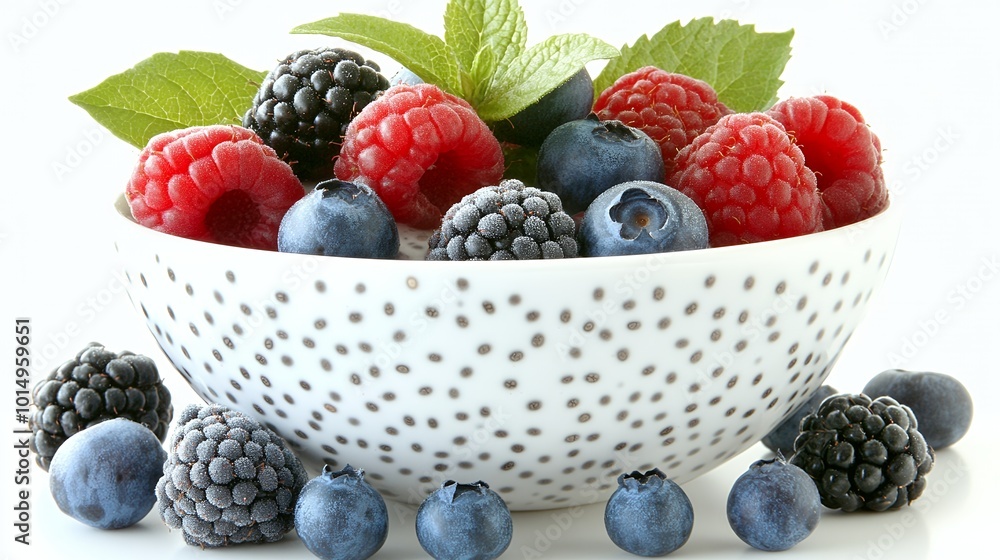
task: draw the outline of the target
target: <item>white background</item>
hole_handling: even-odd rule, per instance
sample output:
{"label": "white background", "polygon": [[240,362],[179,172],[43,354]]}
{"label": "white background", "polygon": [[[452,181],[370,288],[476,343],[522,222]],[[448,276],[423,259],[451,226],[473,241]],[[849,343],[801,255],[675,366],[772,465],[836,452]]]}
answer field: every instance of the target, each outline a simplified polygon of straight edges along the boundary
{"label": "white background", "polygon": [[[673,20],[707,16],[736,18],[766,31],[796,30],[780,96],[831,93],[857,106],[883,142],[886,173],[895,203],[905,207],[899,247],[886,284],[828,381],[843,391],[859,391],[870,376],[890,367],[947,372],[963,380],[977,404],[972,430],[957,446],[939,453],[926,496],[903,511],[874,515],[825,512],[817,532],[788,554],[813,559],[982,557],[996,522],[997,411],[988,400],[998,394],[996,348],[1000,338],[1000,236],[995,222],[1000,204],[996,174],[1000,124],[1000,63],[996,5],[986,2],[918,0],[828,2],[742,0],[670,1],[543,0],[523,2],[532,44],[553,33],[587,31],[618,46]],[[0,390],[5,430],[14,430],[13,318],[31,317],[36,381],[91,340],[151,356],[158,362],[179,407],[196,398],[170,366],[131,307],[118,277],[110,229],[112,199],[123,190],[138,151],[104,131],[67,98],[159,51],[199,50],[220,52],[249,67],[266,70],[290,51],[344,42],[331,38],[287,34],[293,26],[334,15],[338,10],[383,14],[440,35],[445,1],[268,2],[261,0],[217,0],[140,3],[117,1],[94,5],[64,0],[20,0],[3,3],[0,25],[4,93],[0,238],[3,285],[0,346],[6,388]],[[204,552],[184,544],[180,533],[167,531],[154,512],[134,528],[109,533],[91,529],[61,514],[51,501],[45,473],[34,467],[29,487],[14,488],[14,435],[9,435],[1,463],[4,557],[91,558],[137,554],[154,558],[312,558],[294,534],[275,545]],[[627,558],[605,537],[600,504],[588,508],[515,515],[515,539],[504,558]],[[673,558],[735,558],[756,555],[731,532],[725,520],[725,498],[734,479],[766,450],[760,445],[685,486],[696,510],[695,532]],[[378,558],[420,558],[410,516],[393,518],[390,537]],[[31,546],[14,543],[13,510],[17,488],[31,490]],[[384,56],[375,56],[389,76],[398,66]]]}

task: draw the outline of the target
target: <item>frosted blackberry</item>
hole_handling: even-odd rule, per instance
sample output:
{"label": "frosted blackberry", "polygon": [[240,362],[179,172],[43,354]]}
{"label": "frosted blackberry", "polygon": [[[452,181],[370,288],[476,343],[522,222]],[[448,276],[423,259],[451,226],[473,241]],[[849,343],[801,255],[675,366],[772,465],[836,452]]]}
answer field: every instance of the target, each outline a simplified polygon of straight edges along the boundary
{"label": "frosted blackberry", "polygon": [[918,430],[917,419],[909,408],[888,397],[871,398],[864,394],[842,394],[829,397],[822,402],[816,412],[803,418],[794,446],[795,454],[789,462],[806,471],[816,483],[824,506],[849,512],[861,509],[880,511],[900,508],[918,498],[926,486],[925,475],[932,469],[934,461],[933,451]]}
{"label": "frosted blackberry", "polygon": [[90,343],[74,357],[61,365],[44,379],[35,384],[32,394],[34,409],[29,421],[32,434],[28,447],[36,454],[36,463],[47,472],[54,453],[68,438],[84,429],[113,418],[124,418],[145,425],[162,443],[173,415],[170,392],[162,382],[156,366],[152,359],[126,351],[115,353],[96,343]]}
{"label": "frosted blackberry", "polygon": [[355,52],[340,48],[322,48],[295,52],[284,59],[266,76],[243,119],[243,126],[254,131],[288,163],[301,181],[316,181],[332,178],[335,159],[339,153],[344,134],[350,121],[381,92],[389,88],[389,81],[381,73],[378,65]]}
{"label": "frosted blackberry", "polygon": [[210,548],[246,543],[265,543],[279,540],[294,527],[294,510],[298,496],[308,479],[305,469],[279,436],[255,420],[241,413],[216,404],[202,407],[191,405],[183,410],[168,444],[168,457],[163,467],[163,475],[156,487],[157,506],[161,518],[169,527],[182,530],[187,544]]}
{"label": "frosted blackberry", "polygon": [[574,220],[563,211],[562,202],[556,194],[524,185],[520,180],[508,179],[495,186],[484,187],[464,197],[446,212],[440,228],[433,233],[429,241],[428,260],[450,260],[454,261],[481,260],[516,260],[570,258],[578,256],[578,248],[575,238],[576,226]]}

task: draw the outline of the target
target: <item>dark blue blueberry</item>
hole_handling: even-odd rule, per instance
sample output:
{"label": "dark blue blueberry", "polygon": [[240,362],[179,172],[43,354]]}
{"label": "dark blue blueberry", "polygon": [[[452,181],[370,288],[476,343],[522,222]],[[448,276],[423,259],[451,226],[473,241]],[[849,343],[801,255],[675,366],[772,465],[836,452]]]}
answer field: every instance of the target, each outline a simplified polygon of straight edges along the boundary
{"label": "dark blue blueberry", "polygon": [[606,531],[613,542],[620,548],[632,554],[643,556],[661,556],[677,550],[687,542],[693,528],[694,514],[690,500],[681,488],[657,468],[642,474],[637,471],[618,476],[618,489],[613,493],[606,506],[604,518]]}
{"label": "dark blue blueberry", "polygon": [[49,482],[54,501],[63,512],[88,525],[102,529],[117,529],[131,526],[143,519],[156,503],[155,487],[162,474],[167,454],[154,433],[144,425],[121,418],[101,422],[77,433],[66,440],[55,453],[49,469]]}
{"label": "dark blue blueberry", "polygon": [[584,210],[603,192],[620,183],[637,180],[660,182],[664,181],[664,164],[659,146],[643,132],[618,121],[600,121],[594,113],[590,116],[561,125],[546,138],[539,153],[537,167],[538,187],[558,193],[567,211],[570,215]]}
{"label": "dark blue blueberry", "polygon": [[728,497],[727,514],[730,525],[737,536],[753,548],[768,551],[777,551],[790,549],[810,535],[816,527],[820,519],[821,501],[816,484],[804,470],[779,458],[774,460],[754,462],[735,482]]}
{"label": "dark blue blueberry", "polygon": [[280,225],[278,235],[278,251],[330,256],[390,259],[396,258],[399,250],[399,238],[396,224],[389,210],[373,190],[366,185],[334,180],[329,180],[317,184],[314,190],[298,201],[287,211]]}
{"label": "dark blue blueberry", "polygon": [[586,117],[591,110],[594,98],[593,82],[585,67],[561,85],[545,95],[535,103],[509,118],[495,123],[493,127],[494,135],[501,141],[524,146],[539,147],[550,133],[562,124]]}
{"label": "dark blue blueberry", "polygon": [[605,191],[593,201],[585,213],[580,225],[578,239],[583,256],[602,256],[642,254],[708,248],[707,226],[703,213],[691,199],[678,191],[663,184],[647,181],[632,181],[617,185]]}
{"label": "dark blue blueberry", "polygon": [[930,372],[915,372],[895,369],[885,371],[872,378],[864,388],[862,392],[874,399],[881,396],[888,396],[911,409],[919,424],[917,428],[927,442],[933,449],[938,450],[953,444],[963,437],[970,427],[973,413],[973,406],[971,395],[961,382],[954,378],[945,374]]}
{"label": "dark blue blueberry", "polygon": [[414,85],[424,83],[422,79],[413,72],[405,67],[401,67],[389,80],[390,87],[396,85],[403,84]]}
{"label": "dark blue blueberry", "polygon": [[325,560],[359,560],[371,557],[383,546],[388,534],[388,514],[386,504],[381,496],[364,478],[364,471],[347,465],[343,470],[334,471],[327,464],[320,475],[307,483],[302,490],[296,503],[294,518],[297,535],[314,555]]}
{"label": "dark blue blueberry", "polygon": [[837,393],[835,389],[828,385],[823,385],[812,394],[809,399],[792,412],[777,426],[760,441],[774,453],[780,453],[786,458],[790,458],[794,452],[794,442],[800,432],[800,424],[802,419],[809,414],[814,413],[824,399]]}
{"label": "dark blue blueberry", "polygon": [[509,509],[501,498],[482,481],[470,484],[460,484],[453,481],[445,481],[440,488],[431,494],[421,503],[416,516],[416,534],[421,547],[436,560],[462,559],[473,560],[488,560],[499,557],[508,547],[512,539],[513,525]]}

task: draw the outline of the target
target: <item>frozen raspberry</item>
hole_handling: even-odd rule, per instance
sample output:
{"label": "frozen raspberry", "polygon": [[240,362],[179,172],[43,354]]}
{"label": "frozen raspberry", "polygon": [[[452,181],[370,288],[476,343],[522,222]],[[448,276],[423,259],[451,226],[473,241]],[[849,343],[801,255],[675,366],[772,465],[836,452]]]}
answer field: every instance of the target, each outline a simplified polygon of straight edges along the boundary
{"label": "frozen raspberry", "polygon": [[134,218],[142,225],[166,233],[192,239],[251,248],[277,250],[277,227],[290,206],[304,195],[304,189],[287,164],[252,131],[238,126],[214,125],[172,131],[155,136],[141,153],[125,192]]}
{"label": "frozen raspberry", "polygon": [[444,211],[463,197],[484,186],[498,184],[505,169],[501,147],[487,126],[468,103],[430,84],[403,85],[391,88],[362,111],[349,125],[335,170],[340,180],[367,183],[385,203],[398,223],[431,230],[440,224]]}
{"label": "frozen raspberry", "polygon": [[711,245],[720,246],[777,239],[815,232],[822,229],[821,203],[814,173],[804,165],[803,153],[793,142],[780,123],[763,113],[742,113],[725,116],[699,136],[677,155],[675,170],[668,183],[693,199],[704,212],[708,223]]}
{"label": "frozen raspberry", "polygon": [[674,167],[673,160],[678,152],[709,126],[714,124],[723,116],[731,112],[724,104],[718,101],[716,91],[706,82],[682,74],[670,73],[652,66],[647,66],[621,77],[610,87],[601,93],[593,107],[601,120],[617,120],[641,130],[653,139],[660,147],[668,176]]}
{"label": "frozen raspberry", "polygon": [[817,183],[827,214],[824,218],[827,229],[851,224],[879,213],[888,204],[888,193],[881,166],[881,148],[879,140],[866,124],[861,114],[855,107],[832,96],[821,96],[791,98],[778,103],[768,111],[769,115],[783,124],[805,156],[806,165],[817,175]]}

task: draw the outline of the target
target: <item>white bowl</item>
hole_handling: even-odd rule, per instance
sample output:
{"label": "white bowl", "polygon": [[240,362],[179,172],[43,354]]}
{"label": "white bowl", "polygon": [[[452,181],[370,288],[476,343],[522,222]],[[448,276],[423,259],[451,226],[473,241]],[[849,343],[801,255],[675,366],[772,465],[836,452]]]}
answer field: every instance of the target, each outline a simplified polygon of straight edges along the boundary
{"label": "white bowl", "polygon": [[[899,229],[898,209],[892,206],[878,216],[845,228],[778,241],[666,254],[543,261],[475,262],[382,261],[287,254],[229,247],[169,236],[135,224],[123,198],[117,200],[117,243],[132,301],[167,356],[201,397],[251,414],[285,437],[310,469],[323,465],[364,467],[369,480],[388,498],[416,503],[446,480],[485,481],[515,510],[541,509],[597,502],[608,498],[619,472],[659,467],[680,484],[704,473],[754,444],[823,382],[888,270]],[[419,235],[410,244],[419,254],[426,249]]]}

